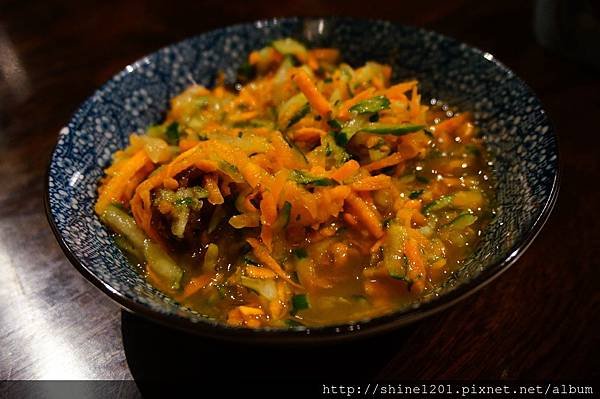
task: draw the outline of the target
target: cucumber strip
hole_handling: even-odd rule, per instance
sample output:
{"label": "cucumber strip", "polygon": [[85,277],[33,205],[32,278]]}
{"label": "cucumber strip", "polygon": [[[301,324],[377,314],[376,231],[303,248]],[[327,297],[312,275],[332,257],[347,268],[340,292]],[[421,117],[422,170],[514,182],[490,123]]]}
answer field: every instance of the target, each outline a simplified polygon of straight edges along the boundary
{"label": "cucumber strip", "polygon": [[116,206],[110,205],[105,210],[101,217],[102,222],[109,226],[113,230],[128,240],[139,250],[143,249],[146,236],[142,230],[136,225],[134,218],[127,214],[127,213]]}
{"label": "cucumber strip", "polygon": [[474,209],[481,205],[483,198],[480,192],[471,190],[472,191],[459,191],[453,194],[443,196],[432,202],[423,208],[423,213],[427,214],[431,212],[447,208],[460,209],[464,210],[467,209]]}
{"label": "cucumber strip", "polygon": [[391,124],[376,123],[372,123],[360,130],[362,131],[371,133],[382,134],[388,134],[398,136],[404,135],[410,133],[416,132],[424,128],[424,125],[410,124],[397,124],[399,125]]}
{"label": "cucumber strip", "polygon": [[136,247],[125,237],[117,234],[114,238],[115,244],[123,251],[127,253],[136,259],[137,262],[143,260],[143,252]]}
{"label": "cucumber strip", "polygon": [[288,224],[290,219],[291,209],[291,203],[287,201],[286,201],[281,209],[279,214],[275,222],[272,226],[275,231],[278,231],[284,229]]}
{"label": "cucumber strip", "polygon": [[115,231],[128,240],[136,250],[142,252],[149,268],[173,289],[179,289],[183,271],[175,262],[159,245],[152,242],[148,239],[144,233],[136,224],[134,218],[128,215],[127,213],[115,206],[111,204],[102,215],[101,220]]}
{"label": "cucumber strip", "polygon": [[287,319],[285,322],[287,326],[291,329],[299,327],[304,327],[304,325],[300,322],[294,319]]}
{"label": "cucumber strip", "polygon": [[214,272],[218,261],[219,252],[219,248],[215,243],[210,243],[207,248],[206,252],[204,256],[203,265],[203,272]]}
{"label": "cucumber strip", "polygon": [[180,283],[183,276],[183,271],[167,253],[158,245],[147,239],[144,243],[144,255],[148,267],[163,281],[172,289],[176,290],[180,288]]}
{"label": "cucumber strip", "polygon": [[383,262],[388,271],[389,274],[392,278],[405,280],[407,273],[408,263],[404,254],[404,244],[408,235],[406,227],[393,222],[391,222],[388,231],[383,251]]}
{"label": "cucumber strip", "polygon": [[450,222],[447,226],[452,229],[455,230],[463,230],[474,223],[478,218],[475,216],[469,213],[462,213]]}
{"label": "cucumber strip", "polygon": [[226,215],[226,211],[224,207],[222,206],[216,206],[211,216],[207,230],[207,234],[211,234],[225,217]]}
{"label": "cucumber strip", "polygon": [[286,127],[286,129],[288,129],[302,119],[310,112],[311,108],[308,102],[307,102],[295,113],[289,121]]}
{"label": "cucumber strip", "polygon": [[290,141],[290,140],[285,133],[281,132],[282,137],[283,139],[291,149],[293,149],[296,154],[301,157],[305,164],[309,163],[307,158],[305,154],[298,148],[294,142]]}
{"label": "cucumber strip", "polygon": [[454,195],[445,195],[433,201],[427,205],[423,208],[423,212],[424,214],[428,214],[433,211],[437,211],[448,207],[453,204],[452,203],[454,198]]}
{"label": "cucumber strip", "polygon": [[258,279],[252,278],[245,276],[240,276],[240,284],[245,287],[257,292],[260,295],[271,301],[277,299],[277,287],[275,281],[272,279]]}
{"label": "cucumber strip", "polygon": [[399,124],[397,125],[393,124],[373,123],[363,124],[353,120],[344,126],[340,132],[336,136],[336,142],[338,145],[345,146],[357,132],[365,132],[374,134],[391,135],[400,136],[419,131],[424,127],[423,125],[409,124]]}
{"label": "cucumber strip", "polygon": [[382,95],[380,95],[359,102],[350,108],[349,111],[359,114],[374,113],[390,108],[390,102],[388,98]]}
{"label": "cucumber strip", "polygon": [[305,46],[293,39],[289,38],[282,39],[276,40],[271,43],[271,46],[280,53],[284,55],[301,55],[306,54],[307,50]]}
{"label": "cucumber strip", "polygon": [[[226,174],[228,176],[236,183],[240,183],[244,182],[244,179],[239,170],[236,166],[224,160],[220,160],[218,163],[219,167],[219,170]],[[208,197],[208,192],[207,195]]]}
{"label": "cucumber strip", "polygon": [[329,178],[323,177],[314,176],[306,172],[299,170],[294,169],[290,174],[290,180],[294,181],[299,184],[305,185],[322,186],[331,186],[336,184],[335,180]]}

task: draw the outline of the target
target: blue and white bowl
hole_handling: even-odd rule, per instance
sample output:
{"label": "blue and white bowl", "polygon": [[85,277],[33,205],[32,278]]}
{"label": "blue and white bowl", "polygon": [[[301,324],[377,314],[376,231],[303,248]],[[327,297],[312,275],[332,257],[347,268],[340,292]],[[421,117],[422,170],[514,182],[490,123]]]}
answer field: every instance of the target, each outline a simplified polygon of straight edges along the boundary
{"label": "blue and white bowl", "polygon": [[[292,18],[261,21],[218,29],[164,48],[128,66],[105,84],[81,105],[67,125],[61,130],[48,172],[46,205],[50,224],[67,257],[85,277],[125,308],[165,324],[212,337],[272,341],[308,341],[337,339],[366,335],[394,328],[446,308],[487,283],[515,262],[536,236],[552,210],[558,192],[558,148],[554,131],[540,102],[524,82],[491,55],[436,33],[386,22],[339,18],[309,19]],[[275,39],[290,36],[312,45],[337,47],[350,65],[360,65],[370,59],[390,64],[394,72],[393,81],[411,78],[420,79],[424,99],[435,98],[473,112],[482,130],[487,147],[494,158],[493,174],[497,184],[497,216],[482,234],[481,243],[462,269],[454,274],[442,293],[417,306],[365,322],[320,328],[284,330],[247,330],[223,326],[184,307],[151,286],[131,267],[93,211],[98,183],[114,152],[127,144],[129,134],[160,121],[169,105],[169,99],[194,82],[207,86],[212,85],[218,72],[223,71],[227,79],[233,80],[238,66],[243,63],[251,50],[263,47]]]}

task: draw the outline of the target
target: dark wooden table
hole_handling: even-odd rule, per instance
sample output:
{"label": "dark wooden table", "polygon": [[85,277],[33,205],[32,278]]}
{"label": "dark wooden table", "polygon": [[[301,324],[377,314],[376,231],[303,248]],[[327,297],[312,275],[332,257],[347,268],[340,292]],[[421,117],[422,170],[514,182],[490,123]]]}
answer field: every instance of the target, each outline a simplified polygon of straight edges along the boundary
{"label": "dark wooden table", "polygon": [[[467,0],[378,2],[370,5],[364,1],[251,2],[217,1],[172,2],[64,1],[4,1],[0,4],[0,379],[125,379],[186,374],[211,378],[238,372],[249,378],[292,376],[317,379],[491,379],[495,380],[599,378],[600,374],[598,317],[600,313],[599,168],[600,133],[597,128],[600,108],[600,72],[544,50],[536,41],[532,29],[533,4],[517,0],[493,3]],[[504,62],[531,86],[544,103],[560,137],[562,185],[558,203],[545,228],[524,256],[506,273],[483,290],[449,310],[390,335],[345,346],[334,346],[282,355],[282,349],[235,347],[212,343],[150,324],[126,313],[80,276],[63,255],[47,224],[42,200],[47,163],[58,133],[76,107],[101,84],[132,61],[167,44],[218,27],[242,21],[284,15],[345,15],[390,19],[435,30],[488,51]],[[258,362],[250,371],[243,365]]]}

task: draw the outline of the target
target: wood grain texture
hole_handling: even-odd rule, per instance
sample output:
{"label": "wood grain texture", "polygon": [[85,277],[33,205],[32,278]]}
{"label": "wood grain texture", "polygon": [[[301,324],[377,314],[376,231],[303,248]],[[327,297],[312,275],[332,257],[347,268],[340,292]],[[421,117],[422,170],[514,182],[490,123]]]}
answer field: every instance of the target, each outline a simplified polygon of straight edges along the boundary
{"label": "wood grain texture", "polygon": [[[484,2],[469,0],[379,2],[378,7],[365,7],[365,1],[245,2],[240,1],[170,2],[156,1],[40,2],[0,0],[0,276],[0,379],[71,378],[122,379],[155,377],[166,364],[180,364],[170,372],[189,373],[194,363],[193,371],[213,377],[209,364],[189,361],[221,355],[259,358],[257,369],[250,376],[276,375],[282,377],[293,371],[308,378],[346,377],[402,380],[414,378],[463,380],[470,379],[563,379],[600,377],[598,316],[600,312],[599,278],[600,254],[598,203],[600,135],[596,126],[600,105],[598,72],[542,50],[533,37],[531,4],[520,1]],[[130,62],[165,45],[211,29],[243,21],[285,15],[342,15],[388,19],[437,31],[489,51],[515,71],[539,95],[559,135],[562,167],[561,190],[557,205],[544,230],[520,260],[496,281],[451,309],[389,335],[342,346],[304,352],[289,348],[298,358],[290,368],[280,368],[280,349],[237,347],[211,343],[160,327],[119,312],[119,307],[81,277],[62,254],[45,219],[42,201],[46,166],[59,131],[74,110],[92,91]],[[174,351],[156,350],[155,340],[176,341]]]}

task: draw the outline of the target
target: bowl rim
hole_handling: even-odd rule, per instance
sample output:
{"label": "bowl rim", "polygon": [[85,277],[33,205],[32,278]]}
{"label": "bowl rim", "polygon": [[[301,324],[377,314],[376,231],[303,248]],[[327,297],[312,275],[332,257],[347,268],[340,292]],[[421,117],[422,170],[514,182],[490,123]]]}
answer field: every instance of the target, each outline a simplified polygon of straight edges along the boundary
{"label": "bowl rim", "polygon": [[[270,344],[317,344],[344,341],[367,337],[391,331],[444,310],[475,293],[494,280],[516,262],[529,247],[541,231],[551,215],[558,197],[562,167],[561,162],[559,140],[552,123],[540,100],[530,86],[509,68],[495,57],[489,60],[499,69],[512,75],[518,84],[540,105],[548,127],[548,134],[553,136],[555,147],[554,175],[550,192],[538,216],[527,233],[509,249],[502,259],[488,265],[473,278],[436,298],[423,303],[417,307],[397,311],[365,321],[317,327],[284,329],[252,329],[231,327],[205,319],[195,321],[177,314],[162,313],[125,296],[94,274],[74,253],[64,239],[56,223],[51,209],[49,185],[54,156],[59,145],[61,133],[58,138],[51,151],[45,176],[44,195],[44,206],[47,219],[53,233],[62,251],[74,267],[91,283],[115,302],[124,310],[171,328],[175,328],[189,333],[219,340],[261,344],[265,343]],[[196,40],[205,35],[230,28],[287,22],[298,22],[315,20],[336,21],[346,23],[358,22],[369,23],[385,23],[411,30],[419,34],[431,34],[451,43],[463,46],[466,51],[470,51],[482,56],[486,53],[478,48],[434,31],[383,19],[323,16],[268,18],[228,25],[207,31],[164,46],[137,59],[109,78],[78,106],[69,119],[69,123],[86,110],[94,101],[97,93],[101,92],[117,77],[130,73],[130,68],[139,66],[144,60],[168,48]]]}

